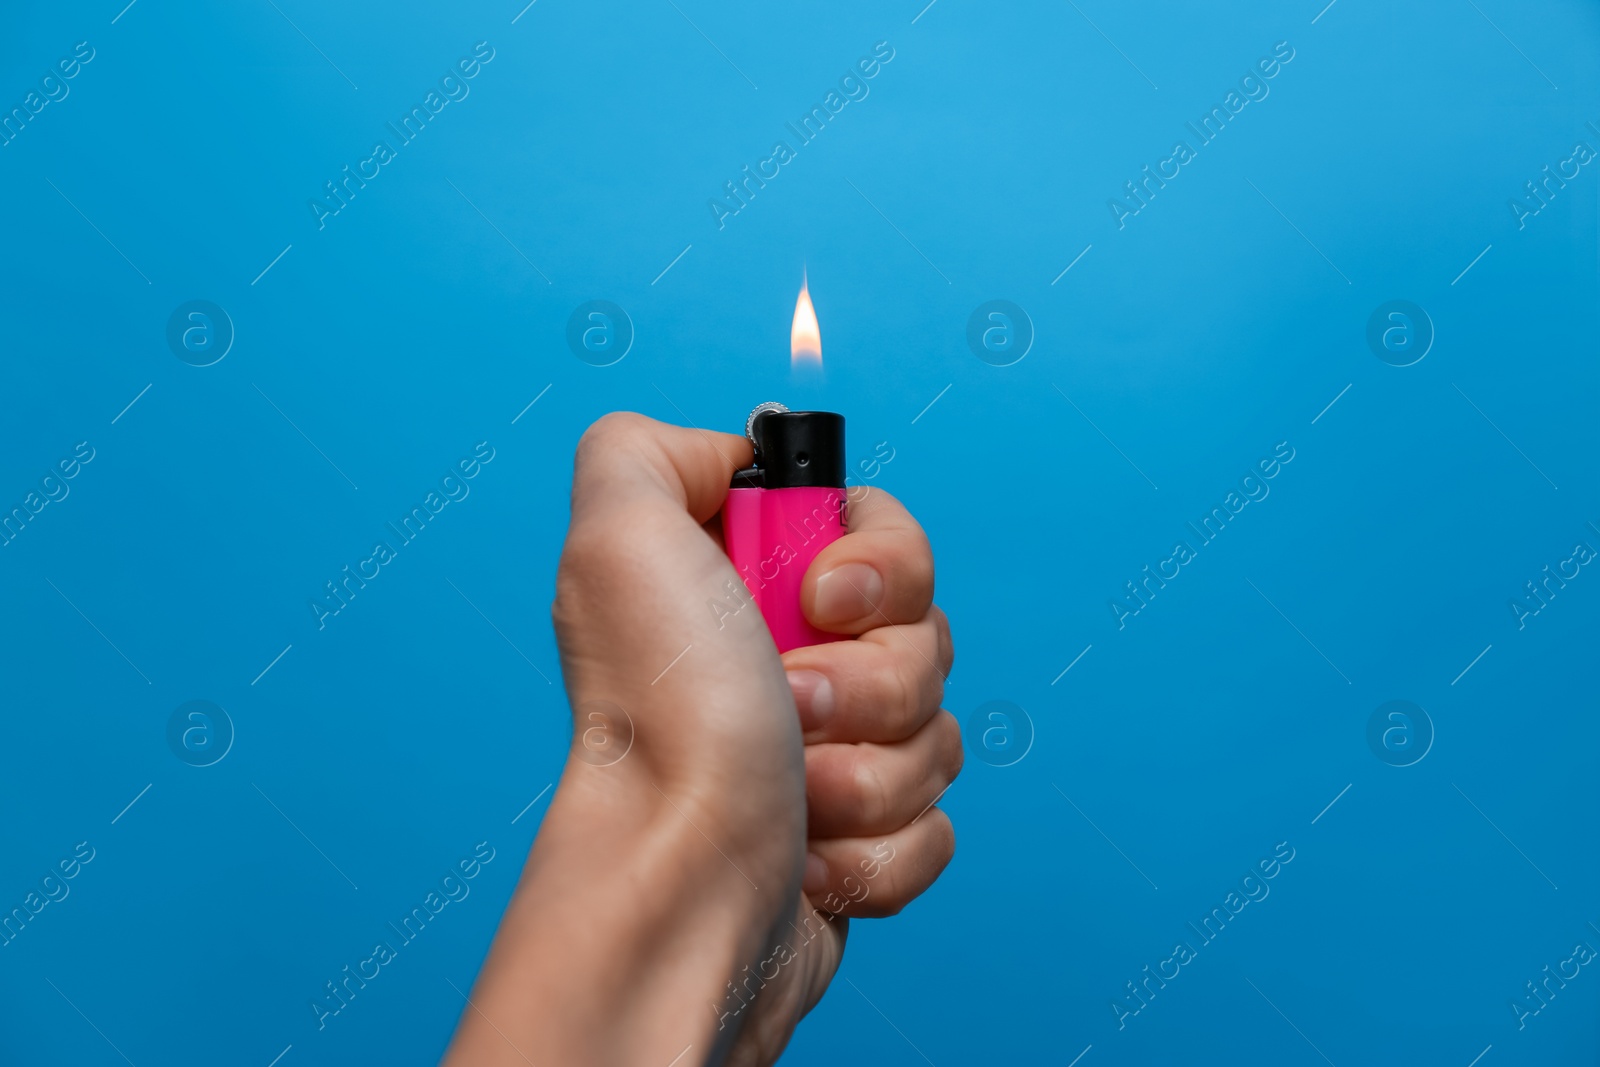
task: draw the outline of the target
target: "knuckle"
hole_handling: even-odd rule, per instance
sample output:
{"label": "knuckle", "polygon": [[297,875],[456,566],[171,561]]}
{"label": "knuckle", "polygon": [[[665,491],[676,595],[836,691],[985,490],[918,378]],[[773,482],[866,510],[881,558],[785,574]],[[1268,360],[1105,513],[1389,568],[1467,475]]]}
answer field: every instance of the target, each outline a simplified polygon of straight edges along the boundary
{"label": "knuckle", "polygon": [[851,516],[858,521],[865,520],[868,516],[886,507],[899,506],[897,499],[881,487],[861,485],[852,488],[856,491],[850,496],[851,506],[859,509]]}
{"label": "knuckle", "polygon": [[931,607],[929,619],[933,624],[931,628],[919,628],[927,646],[918,657],[917,666],[921,669],[925,679],[924,689],[927,706],[937,707],[942,703],[949,666],[950,657],[947,653],[949,646],[948,630],[941,611],[936,607]]}
{"label": "knuckle", "polygon": [[853,758],[852,775],[852,785],[854,813],[861,824],[876,824],[882,821],[888,810],[889,795],[872,750],[858,748]]}
{"label": "knuckle", "polygon": [[904,732],[910,733],[921,720],[922,699],[925,688],[921,660],[913,655],[906,655],[911,649],[903,649],[898,657],[894,677],[892,721]]}
{"label": "knuckle", "polygon": [[920,891],[915,883],[915,879],[909,876],[905,870],[891,872],[888,884],[880,898],[876,901],[881,917],[897,916],[913,900],[919,895]]}
{"label": "knuckle", "polygon": [[943,676],[947,677],[952,669],[955,655],[952,632],[947,614],[936,605],[930,605],[929,613],[935,625],[936,647],[937,651],[934,658]]}
{"label": "knuckle", "polygon": [[907,678],[907,668],[899,651],[890,649],[880,660],[872,672],[871,692],[886,722],[897,729],[911,718],[914,704],[913,695],[919,689]]}
{"label": "knuckle", "polygon": [[931,676],[928,680],[927,691],[923,705],[925,707],[938,708],[942,705],[945,686],[945,678],[940,672],[929,672]]}
{"label": "knuckle", "polygon": [[952,821],[940,809],[934,809],[941,816],[934,822],[929,848],[932,860],[930,881],[945,869],[954,857],[956,849],[956,837]]}
{"label": "knuckle", "polygon": [[937,732],[938,749],[941,768],[944,770],[946,783],[952,782],[959,774],[964,765],[964,747],[960,724],[950,712],[941,709],[933,721],[933,727]]}
{"label": "knuckle", "polygon": [[905,561],[905,573],[909,586],[917,591],[920,603],[926,608],[931,606],[935,583],[935,566],[930,543],[925,533],[918,526],[914,531],[912,544]]}
{"label": "knuckle", "polygon": [[623,411],[614,411],[601,416],[586,429],[580,440],[580,447],[608,444],[618,440],[626,439],[644,431],[651,421],[646,417],[635,412]]}
{"label": "knuckle", "polygon": [[878,507],[890,506],[900,508],[904,511],[904,506],[896,495],[882,488],[877,488],[876,492],[879,502]]}
{"label": "knuckle", "polygon": [[647,436],[652,420],[635,412],[617,411],[603,415],[589,426],[580,437],[575,454],[575,468],[581,470],[590,463],[630,447]]}

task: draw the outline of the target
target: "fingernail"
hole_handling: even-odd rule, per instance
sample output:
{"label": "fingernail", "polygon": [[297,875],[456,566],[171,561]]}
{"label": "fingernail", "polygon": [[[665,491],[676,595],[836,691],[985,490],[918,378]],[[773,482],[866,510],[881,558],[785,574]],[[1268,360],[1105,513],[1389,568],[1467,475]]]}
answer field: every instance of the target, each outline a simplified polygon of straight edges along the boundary
{"label": "fingernail", "polygon": [[817,579],[813,609],[813,622],[822,626],[843,624],[857,620],[876,611],[884,592],[883,578],[875,568],[865,563],[847,563],[823,574]]}
{"label": "fingernail", "polygon": [[820,857],[813,853],[807,853],[802,889],[805,893],[810,894],[825,890],[829,883],[829,873],[827,864]]}
{"label": "fingernail", "polygon": [[819,672],[809,670],[787,671],[787,677],[793,692],[802,731],[807,733],[821,729],[831,718],[835,705],[833,689],[827,676]]}

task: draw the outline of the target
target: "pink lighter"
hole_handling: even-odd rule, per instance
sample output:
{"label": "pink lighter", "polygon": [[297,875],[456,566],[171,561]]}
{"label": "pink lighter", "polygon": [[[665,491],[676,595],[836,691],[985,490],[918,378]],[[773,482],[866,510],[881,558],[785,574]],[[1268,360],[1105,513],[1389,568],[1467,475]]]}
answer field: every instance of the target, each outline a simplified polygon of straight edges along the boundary
{"label": "pink lighter", "polygon": [[779,651],[846,638],[816,629],[804,618],[799,595],[805,572],[818,553],[845,533],[844,418],[832,412],[792,412],[780,404],[768,402],[757,407],[747,419],[746,434],[755,448],[754,466],[736,472],[721,513],[726,552],[762,613]]}

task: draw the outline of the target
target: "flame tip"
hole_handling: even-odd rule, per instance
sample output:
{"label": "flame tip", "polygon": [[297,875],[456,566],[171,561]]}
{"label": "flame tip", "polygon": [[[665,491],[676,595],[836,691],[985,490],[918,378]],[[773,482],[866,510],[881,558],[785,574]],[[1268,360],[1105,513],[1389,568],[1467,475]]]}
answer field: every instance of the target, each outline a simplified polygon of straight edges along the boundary
{"label": "flame tip", "polygon": [[797,298],[791,329],[791,359],[793,369],[809,363],[821,368],[822,358],[820,328],[814,306],[809,293],[807,270],[803,267],[802,286]]}

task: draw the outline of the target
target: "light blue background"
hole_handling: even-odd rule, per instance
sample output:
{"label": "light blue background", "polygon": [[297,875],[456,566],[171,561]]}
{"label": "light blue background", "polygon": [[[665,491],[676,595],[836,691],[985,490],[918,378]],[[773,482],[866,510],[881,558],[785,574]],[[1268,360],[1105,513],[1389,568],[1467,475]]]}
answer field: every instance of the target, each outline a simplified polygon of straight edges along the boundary
{"label": "light blue background", "polygon": [[[1582,539],[1600,548],[1594,425],[1598,170],[1590,164],[1520,230],[1507,201],[1582,141],[1600,147],[1592,3],[1176,4],[911,2],[756,6],[712,0],[586,3],[387,4],[111,2],[13,8],[0,39],[0,104],[8,111],[81,39],[96,56],[0,155],[5,254],[0,260],[0,500],[9,511],[80,440],[97,456],[0,556],[5,613],[0,908],[10,910],[82,839],[97,856],[0,955],[0,1060],[27,1064],[428,1063],[446,1043],[550,794],[570,729],[547,615],[577,435],[613,408],[730,430],[769,397],[846,412],[852,457],[889,441],[895,457],[875,482],[906,500],[930,532],[959,652],[946,703],[963,720],[990,699],[1020,704],[1037,734],[1023,761],[1000,769],[975,758],[943,802],[958,827],[959,853],[941,883],[896,920],[855,924],[842,977],[798,1033],[784,1063],[1377,1064],[1587,1064],[1600,1044],[1600,976],[1587,968],[1520,1031],[1507,1003],[1582,940],[1598,947],[1594,648],[1600,580],[1588,567],[1520,631],[1507,602]],[[320,1033],[306,1004],[483,839],[498,851],[471,890]],[[306,603],[485,439],[497,456],[431,527],[320,633]],[[719,232],[706,203],[882,40],[896,53],[856,101]],[[471,86],[320,232],[307,204],[481,40],[496,51]],[[1256,502],[1120,632],[1108,603],[1283,440],[1296,454]],[[1297,851],[1270,888],[1121,1031],[1109,1004],[1283,840]],[[1295,59],[1122,230],[1106,204],[1283,40]],[[622,363],[596,369],[567,350],[566,318],[591,298],[626,307],[638,337]],[[1395,369],[1366,347],[1367,315],[1396,297],[1425,307],[1438,336],[1420,364]],[[1026,308],[1038,336],[1023,362],[996,369],[967,349],[968,314],[995,297]],[[167,349],[167,316],[191,298],[225,307],[238,335],[225,360],[195,369]],[[193,698],[225,707],[238,734],[225,760],[197,770],[167,748],[168,715]],[[1396,769],[1367,747],[1368,716],[1394,698],[1426,708],[1438,736],[1425,760]],[[786,332],[804,266],[823,327],[827,385],[789,383]]]}

